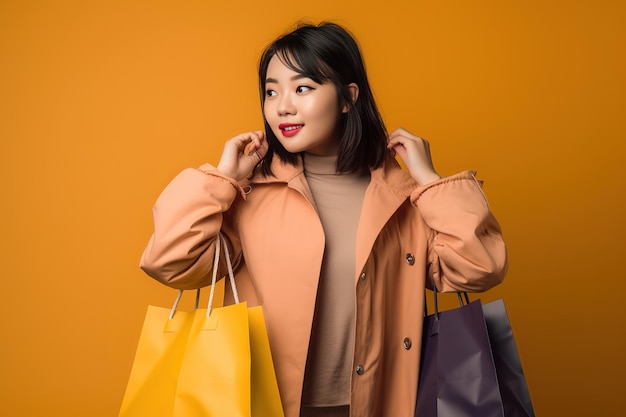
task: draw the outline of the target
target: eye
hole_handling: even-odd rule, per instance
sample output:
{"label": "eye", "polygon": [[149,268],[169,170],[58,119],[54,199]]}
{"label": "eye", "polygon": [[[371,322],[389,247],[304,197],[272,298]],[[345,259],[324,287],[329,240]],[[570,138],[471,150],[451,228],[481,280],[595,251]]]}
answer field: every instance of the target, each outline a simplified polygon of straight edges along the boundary
{"label": "eye", "polygon": [[309,86],[303,85],[296,87],[296,92],[299,93],[304,93],[309,91],[313,91],[314,89],[314,88]]}
{"label": "eye", "polygon": [[268,89],[266,92],[266,96],[269,97],[273,97],[277,95],[277,92],[274,90]]}

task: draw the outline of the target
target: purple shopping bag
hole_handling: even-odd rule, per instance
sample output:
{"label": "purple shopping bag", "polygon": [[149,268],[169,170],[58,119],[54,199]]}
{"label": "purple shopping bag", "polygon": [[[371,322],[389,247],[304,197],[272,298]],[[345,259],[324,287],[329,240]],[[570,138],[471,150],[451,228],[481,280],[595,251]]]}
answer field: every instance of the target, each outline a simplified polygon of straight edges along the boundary
{"label": "purple shopping bag", "polygon": [[437,291],[434,295],[435,314],[428,315],[425,311],[421,363],[415,417],[422,417],[502,417],[534,417],[534,412],[507,314],[502,299],[484,305],[478,300],[470,303],[466,293],[458,295],[461,306],[456,309],[438,312]]}
{"label": "purple shopping bag", "polygon": [[526,380],[508,316],[502,298],[482,305],[485,318],[491,346],[506,417],[535,417]]}
{"label": "purple shopping bag", "polygon": [[485,320],[481,304],[478,300],[455,309],[439,312],[435,306],[435,313],[424,318],[420,377],[418,388],[415,417],[504,417],[504,410]]}

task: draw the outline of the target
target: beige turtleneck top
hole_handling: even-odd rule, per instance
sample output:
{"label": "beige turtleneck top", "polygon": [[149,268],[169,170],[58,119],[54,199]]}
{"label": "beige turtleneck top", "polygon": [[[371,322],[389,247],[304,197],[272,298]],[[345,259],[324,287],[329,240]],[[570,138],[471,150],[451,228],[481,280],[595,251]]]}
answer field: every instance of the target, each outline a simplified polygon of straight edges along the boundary
{"label": "beige turtleneck top", "polygon": [[350,404],[350,381],[354,344],[355,296],[355,258],[356,236],[364,195],[370,180],[369,174],[336,174],[336,156],[317,156],[306,154],[303,159],[305,173],[325,235],[326,243],[318,290],[303,391],[302,405],[306,407],[329,407]]}

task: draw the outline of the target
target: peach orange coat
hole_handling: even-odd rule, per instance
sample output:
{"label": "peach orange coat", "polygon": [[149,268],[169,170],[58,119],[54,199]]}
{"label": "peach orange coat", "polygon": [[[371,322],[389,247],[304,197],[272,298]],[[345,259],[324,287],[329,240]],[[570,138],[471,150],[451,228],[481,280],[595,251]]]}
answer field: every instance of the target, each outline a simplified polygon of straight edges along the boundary
{"label": "peach orange coat", "polygon": [[[507,267],[506,252],[499,225],[493,216],[473,172],[466,171],[424,186],[420,186],[389,157],[383,167],[371,172],[371,181],[366,192],[357,234],[354,285],[356,309],[355,342],[351,383],[351,417],[413,417],[416,398],[425,285],[433,280],[441,291],[463,290],[473,292],[485,290],[499,283],[503,278]],[[153,208],[155,230],[141,259],[141,267],[151,276],[169,286],[185,290],[210,284],[215,235],[221,230],[226,234],[236,268],[236,278],[240,297],[251,305],[263,304],[285,417],[298,417],[312,320],[325,243],[325,237],[301,163],[295,167],[274,160],[274,177],[257,176],[239,183],[223,175],[210,165],[184,170],[164,190]]]}

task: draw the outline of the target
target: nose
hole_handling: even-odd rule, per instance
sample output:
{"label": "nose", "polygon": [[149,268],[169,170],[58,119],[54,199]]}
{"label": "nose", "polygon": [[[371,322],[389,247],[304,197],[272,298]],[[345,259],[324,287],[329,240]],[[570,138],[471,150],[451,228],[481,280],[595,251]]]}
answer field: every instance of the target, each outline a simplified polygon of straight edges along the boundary
{"label": "nose", "polygon": [[279,102],[277,108],[278,113],[280,116],[289,115],[294,115],[296,112],[295,106],[292,99],[291,94],[282,94],[279,98]]}

